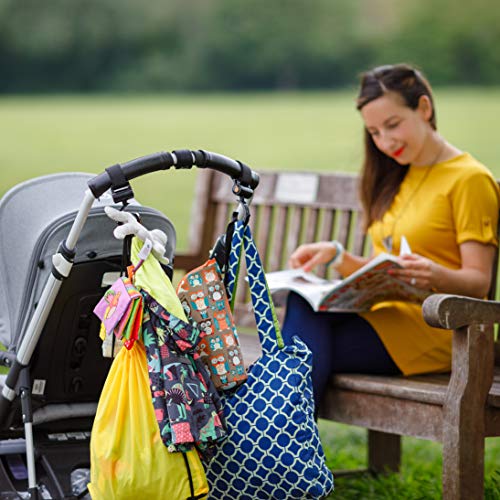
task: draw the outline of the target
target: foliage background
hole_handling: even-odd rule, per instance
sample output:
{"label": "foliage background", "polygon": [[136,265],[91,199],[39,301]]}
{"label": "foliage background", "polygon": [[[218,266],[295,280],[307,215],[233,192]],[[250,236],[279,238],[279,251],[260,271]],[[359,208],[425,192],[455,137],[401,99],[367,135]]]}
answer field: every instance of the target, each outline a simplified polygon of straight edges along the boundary
{"label": "foliage background", "polygon": [[253,0],[150,0],[143,2],[136,0],[0,0],[0,92],[123,91],[179,91],[336,88],[352,84],[360,72],[373,65],[391,62],[408,61],[424,68],[434,84],[496,84],[500,78],[500,7],[497,0],[478,0],[471,2],[452,0],[421,0],[414,2],[391,0]]}

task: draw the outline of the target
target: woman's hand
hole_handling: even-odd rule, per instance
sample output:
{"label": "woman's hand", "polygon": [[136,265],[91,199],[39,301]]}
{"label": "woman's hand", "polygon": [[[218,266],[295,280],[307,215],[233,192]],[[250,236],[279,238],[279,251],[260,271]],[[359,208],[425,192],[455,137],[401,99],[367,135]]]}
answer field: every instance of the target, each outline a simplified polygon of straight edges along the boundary
{"label": "woman's hand", "polygon": [[288,263],[290,267],[294,269],[297,268],[302,267],[304,271],[309,272],[318,265],[328,263],[336,254],[336,248],[333,243],[324,241],[325,242],[319,242],[300,245],[291,255]]}
{"label": "woman's hand", "polygon": [[406,282],[411,285],[421,289],[430,290],[436,287],[436,278],[437,264],[431,260],[418,254],[413,253],[411,254],[400,255],[399,259],[404,268],[391,270],[389,272],[396,277]]}
{"label": "woman's hand", "polygon": [[460,269],[451,269],[443,266],[429,259],[417,254],[404,255],[399,257],[401,264],[405,267],[402,269],[389,271],[393,275],[416,287],[441,293],[462,295],[479,298],[483,298],[487,295],[490,285],[495,252],[495,246],[474,241],[466,241],[460,245],[461,265]]}

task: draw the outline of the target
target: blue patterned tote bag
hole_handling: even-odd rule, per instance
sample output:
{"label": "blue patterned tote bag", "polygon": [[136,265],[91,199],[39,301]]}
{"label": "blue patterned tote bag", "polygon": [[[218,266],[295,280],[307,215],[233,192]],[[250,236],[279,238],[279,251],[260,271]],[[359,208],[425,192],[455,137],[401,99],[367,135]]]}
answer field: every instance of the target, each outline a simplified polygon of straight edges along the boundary
{"label": "blue patterned tote bag", "polygon": [[314,408],[311,378],[311,352],[298,337],[294,337],[292,345],[284,345],[259,256],[253,240],[249,226],[237,221],[234,232],[227,280],[228,296],[234,296],[235,287],[241,254],[245,253],[247,271],[252,299],[263,354],[249,369],[248,380],[232,393],[223,394],[222,399],[228,434],[226,441],[218,447],[212,460],[207,467],[207,477],[210,487],[210,499],[252,500],[257,499],[317,499],[327,496],[333,489],[333,475],[326,465],[316,423],[313,416]]}

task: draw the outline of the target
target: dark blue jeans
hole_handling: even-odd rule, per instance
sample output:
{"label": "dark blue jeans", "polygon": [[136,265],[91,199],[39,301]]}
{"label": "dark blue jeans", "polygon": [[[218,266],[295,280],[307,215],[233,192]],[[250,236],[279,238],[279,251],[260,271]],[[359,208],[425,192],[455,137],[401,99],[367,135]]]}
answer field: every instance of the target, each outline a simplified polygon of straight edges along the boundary
{"label": "dark blue jeans", "polygon": [[307,345],[312,352],[313,358],[313,366],[312,379],[316,408],[318,407],[330,376],[335,373],[394,374],[400,374],[401,372],[388,353],[378,335],[369,323],[361,317],[353,313],[316,313],[302,297],[294,293],[290,293],[287,304],[286,315],[282,329],[282,333],[285,343],[289,343],[294,335],[298,335]]}

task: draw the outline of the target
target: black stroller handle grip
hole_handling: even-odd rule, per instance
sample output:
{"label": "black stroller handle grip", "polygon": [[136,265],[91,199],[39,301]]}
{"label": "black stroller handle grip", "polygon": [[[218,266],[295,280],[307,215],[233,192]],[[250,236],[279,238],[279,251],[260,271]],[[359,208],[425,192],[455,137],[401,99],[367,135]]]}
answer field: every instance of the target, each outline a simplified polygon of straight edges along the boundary
{"label": "black stroller handle grip", "polygon": [[257,173],[244,164],[240,162],[219,154],[202,150],[192,152],[195,158],[195,165],[201,168],[210,168],[221,172],[230,176],[234,179],[240,181],[245,185],[253,189],[254,189],[258,186],[260,179]]}
{"label": "black stroller handle grip", "polygon": [[[244,185],[249,187],[253,190],[259,184],[259,178],[258,174],[242,163],[222,155],[202,150],[193,151],[187,150],[177,150],[172,152],[160,152],[138,158],[120,165],[122,171],[127,181],[154,172],[162,170],[167,170],[173,166],[176,168],[190,168],[193,166],[197,166],[201,168],[210,168],[221,172],[230,176],[235,180],[240,182]],[[95,198],[98,198],[113,185],[109,173],[105,171],[88,181],[88,185]]]}
{"label": "black stroller handle grip", "polygon": [[[175,162],[174,157],[169,153],[163,152],[159,152],[132,160],[120,166],[123,173],[127,181],[156,171],[169,169]],[[98,198],[112,186],[112,182],[110,177],[106,171],[87,181],[88,185],[95,198]]]}

